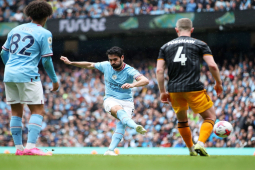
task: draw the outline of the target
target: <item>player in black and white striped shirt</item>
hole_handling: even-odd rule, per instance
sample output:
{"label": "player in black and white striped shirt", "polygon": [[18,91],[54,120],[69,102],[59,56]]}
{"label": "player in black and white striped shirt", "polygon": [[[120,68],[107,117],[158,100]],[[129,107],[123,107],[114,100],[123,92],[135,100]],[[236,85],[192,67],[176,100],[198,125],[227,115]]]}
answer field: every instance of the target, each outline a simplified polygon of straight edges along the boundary
{"label": "player in black and white striped shirt", "polygon": [[[207,94],[203,84],[200,80],[200,56],[204,59],[208,65],[211,73],[216,81],[215,88],[218,95],[222,92],[222,83],[220,77],[218,68],[214,60],[210,49],[206,43],[191,37],[191,33],[193,32],[192,21],[186,17],[177,21],[176,27],[175,29],[179,37],[167,43],[161,47],[157,63],[157,76],[159,88],[161,95],[161,101],[164,103],[171,103],[174,110],[177,115],[179,131],[190,151],[190,156],[197,156],[197,152],[202,156],[209,156],[204,148],[204,144],[212,132],[214,124],[216,118],[213,103]],[[201,127],[200,134],[197,144],[194,146],[192,139],[191,132],[188,124],[187,111],[189,107],[196,113],[198,113],[203,117],[204,121]],[[168,92],[166,92],[164,85],[164,71],[167,67],[169,79],[168,84]]]}

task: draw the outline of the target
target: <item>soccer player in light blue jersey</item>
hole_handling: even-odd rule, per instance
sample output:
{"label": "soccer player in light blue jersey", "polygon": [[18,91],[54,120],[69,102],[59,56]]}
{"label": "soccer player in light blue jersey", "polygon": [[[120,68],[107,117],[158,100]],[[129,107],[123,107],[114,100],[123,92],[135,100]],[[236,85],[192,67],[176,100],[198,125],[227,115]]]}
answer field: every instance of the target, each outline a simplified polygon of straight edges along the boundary
{"label": "soccer player in light blue jersey", "polygon": [[[118,155],[114,153],[114,150],[122,139],[125,132],[125,127],[127,126],[134,129],[141,134],[145,134],[146,130],[140,125],[138,125],[132,120],[132,116],[134,109],[133,97],[132,95],[131,88],[136,87],[144,86],[149,83],[148,79],[138,72],[137,70],[123,62],[124,58],[124,54],[122,49],[118,47],[113,47],[106,52],[109,61],[100,62],[96,63],[88,62],[72,62],[68,60],[68,58],[62,56],[61,59],[63,61],[67,64],[83,68],[92,69],[97,69],[104,74],[105,88],[104,109],[114,117],[120,120],[117,124],[115,133],[113,134],[111,143],[108,150],[106,151],[104,155],[111,155],[115,156]],[[136,82],[133,82],[135,78]]]}
{"label": "soccer player in light blue jersey", "polygon": [[[47,73],[53,82],[53,87],[52,91],[56,91],[59,86],[56,74],[55,73],[51,57],[53,55],[52,48],[52,36],[51,32],[43,28],[47,19],[52,13],[52,7],[47,2],[41,1],[32,1],[25,9],[25,14],[32,19],[32,23],[23,24],[16,27],[9,32],[7,39],[4,45],[2,46],[1,57],[5,65],[4,75],[4,79],[7,103],[11,105],[12,115],[10,123],[10,128],[16,149],[16,155],[50,155],[36,148],[36,143],[40,133],[44,112],[44,102],[42,85],[40,79],[40,75],[38,72],[38,64],[42,57],[42,63]],[[29,121],[28,128],[28,136],[26,148],[24,149],[22,142],[22,120],[24,104],[27,104],[32,114]]]}

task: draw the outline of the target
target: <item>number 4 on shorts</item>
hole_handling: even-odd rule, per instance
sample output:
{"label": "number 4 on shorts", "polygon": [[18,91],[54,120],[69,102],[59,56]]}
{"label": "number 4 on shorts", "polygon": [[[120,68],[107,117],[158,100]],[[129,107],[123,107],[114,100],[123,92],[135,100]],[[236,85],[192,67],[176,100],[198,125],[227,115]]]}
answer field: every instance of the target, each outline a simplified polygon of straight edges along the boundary
{"label": "number 4 on shorts", "polygon": [[185,56],[185,54],[181,54],[182,50],[183,50],[183,46],[180,46],[177,51],[177,52],[173,61],[176,62],[181,62],[181,65],[184,66],[187,64],[185,63],[187,59]]}

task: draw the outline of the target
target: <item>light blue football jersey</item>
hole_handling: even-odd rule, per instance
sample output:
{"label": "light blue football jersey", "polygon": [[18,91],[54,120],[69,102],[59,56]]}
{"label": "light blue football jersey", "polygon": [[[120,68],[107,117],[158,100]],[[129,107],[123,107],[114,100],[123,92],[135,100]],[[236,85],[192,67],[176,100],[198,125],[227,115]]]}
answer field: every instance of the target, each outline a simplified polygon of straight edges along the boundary
{"label": "light blue football jersey", "polygon": [[2,47],[4,50],[9,51],[9,59],[5,65],[4,78],[4,82],[25,82],[40,81],[40,76],[38,72],[38,65],[41,57],[53,56],[52,47],[52,33],[41,26],[34,23],[26,23],[28,24],[23,24],[16,27],[9,32],[7,39],[5,43]]}
{"label": "light blue football jersey", "polygon": [[103,73],[104,73],[105,89],[105,95],[104,100],[107,98],[112,97],[120,100],[124,100],[133,101],[133,97],[131,89],[122,89],[121,86],[126,83],[133,83],[134,79],[135,79],[142,75],[137,71],[137,70],[130,66],[124,63],[122,70],[118,71],[115,70],[110,64],[110,62],[106,61],[104,62],[99,62],[95,64],[95,68],[99,70]]}

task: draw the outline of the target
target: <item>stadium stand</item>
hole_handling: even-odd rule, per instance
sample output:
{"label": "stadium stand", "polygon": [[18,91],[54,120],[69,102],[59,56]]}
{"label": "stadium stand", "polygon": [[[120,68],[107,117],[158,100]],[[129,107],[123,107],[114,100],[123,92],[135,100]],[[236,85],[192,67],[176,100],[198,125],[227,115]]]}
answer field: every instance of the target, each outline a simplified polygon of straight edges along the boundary
{"label": "stadium stand", "polygon": [[[68,19],[75,18],[97,18],[111,16],[121,16],[148,15],[156,15],[173,13],[194,12],[235,11],[233,10],[250,10],[255,9],[255,0],[46,0],[52,5],[54,12],[52,18],[64,18]],[[24,8],[31,0],[0,0],[0,22],[17,21],[26,21],[27,19],[22,12]]]}
{"label": "stadium stand", "polygon": [[[107,147],[110,143],[112,134],[114,131],[116,122],[111,116],[104,111],[102,106],[104,91],[104,86],[102,74],[98,71],[94,70],[85,70],[67,66],[59,62],[54,62],[56,71],[61,83],[61,87],[58,93],[50,93],[49,89],[51,88],[52,84],[48,76],[40,69],[41,78],[45,93],[45,116],[41,134],[38,142],[38,146],[75,146],[79,147],[86,146],[92,146]],[[255,147],[255,60],[253,56],[255,55],[255,48],[251,48],[249,53],[243,54],[237,50],[232,51],[227,49],[228,53],[222,53],[222,50],[213,50],[215,55],[223,55],[227,57],[220,65],[220,72],[223,83],[224,93],[217,99],[215,91],[213,89],[214,81],[205,63],[201,63],[201,79],[214,103],[218,120],[225,120],[230,122],[234,128],[234,132],[227,138],[222,139],[212,133],[206,144],[207,147]],[[177,129],[177,119],[170,105],[164,105],[160,102],[155,74],[156,55],[154,60],[144,60],[128,62],[126,63],[133,65],[143,74],[149,78],[150,82],[145,88],[133,88],[135,107],[134,120],[145,127],[149,131],[145,136],[137,135],[134,130],[128,129],[126,132],[123,140],[119,146],[130,147],[186,147]],[[0,146],[13,146],[13,142],[10,133],[9,124],[9,120],[11,113],[10,106],[6,104],[4,85],[2,81],[3,77],[3,68],[1,65],[0,70]],[[203,120],[189,109],[189,117],[194,143],[198,140],[199,129]],[[27,127],[30,116],[29,109],[26,107],[24,111],[23,124],[23,142],[25,145],[28,129]]]}

